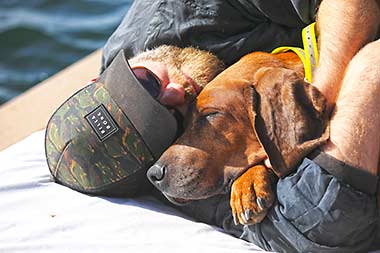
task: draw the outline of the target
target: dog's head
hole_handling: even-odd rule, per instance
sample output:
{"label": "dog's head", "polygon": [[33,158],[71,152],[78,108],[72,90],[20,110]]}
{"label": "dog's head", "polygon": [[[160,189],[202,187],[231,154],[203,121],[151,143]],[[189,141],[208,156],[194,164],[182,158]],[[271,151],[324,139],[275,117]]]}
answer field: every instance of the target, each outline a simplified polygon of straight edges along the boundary
{"label": "dog's head", "polygon": [[277,175],[282,176],[287,174],[294,165],[300,161],[301,157],[323,141],[321,137],[326,129],[327,116],[324,105],[324,100],[317,90],[304,82],[295,72],[282,68],[266,68],[256,72],[254,83],[243,80],[230,79],[217,77],[202,91],[193,107],[189,123],[184,133],[161,157],[148,171],[147,175],[149,179],[168,199],[177,204],[182,204],[194,199],[202,199],[227,192],[233,181],[247,169],[262,162],[268,155]]}

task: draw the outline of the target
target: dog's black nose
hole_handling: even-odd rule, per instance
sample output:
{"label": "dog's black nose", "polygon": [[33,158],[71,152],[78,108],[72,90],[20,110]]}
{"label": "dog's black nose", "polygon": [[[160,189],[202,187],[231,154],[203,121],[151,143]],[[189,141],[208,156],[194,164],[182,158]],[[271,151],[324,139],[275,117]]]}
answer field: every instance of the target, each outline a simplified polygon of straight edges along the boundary
{"label": "dog's black nose", "polygon": [[165,166],[161,166],[161,165],[156,164],[149,168],[149,169],[147,172],[147,176],[150,182],[156,185],[161,181],[164,179],[165,175]]}

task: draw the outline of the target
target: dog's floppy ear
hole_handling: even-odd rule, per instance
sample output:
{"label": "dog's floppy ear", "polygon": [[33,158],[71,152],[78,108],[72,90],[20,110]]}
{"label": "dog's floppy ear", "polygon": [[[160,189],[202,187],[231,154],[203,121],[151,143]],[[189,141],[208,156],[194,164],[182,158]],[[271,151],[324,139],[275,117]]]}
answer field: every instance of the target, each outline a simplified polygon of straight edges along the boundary
{"label": "dog's floppy ear", "polygon": [[[274,171],[280,178],[290,173],[293,169],[307,154],[327,140],[329,136],[328,125],[328,115],[325,98],[316,88],[302,80],[294,71],[283,68],[261,68],[255,75],[254,87],[250,87],[250,105],[249,112],[254,128],[257,137],[266,152],[268,156]],[[244,91],[246,99],[247,99],[247,91]]]}

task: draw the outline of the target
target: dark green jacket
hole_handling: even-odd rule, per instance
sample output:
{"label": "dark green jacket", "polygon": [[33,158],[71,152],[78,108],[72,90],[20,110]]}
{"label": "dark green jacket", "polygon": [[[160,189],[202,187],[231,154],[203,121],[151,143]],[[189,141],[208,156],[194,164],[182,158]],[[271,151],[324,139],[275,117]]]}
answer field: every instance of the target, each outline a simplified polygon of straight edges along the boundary
{"label": "dark green jacket", "polygon": [[124,49],[128,58],[142,51],[164,44],[170,44],[183,47],[191,45],[213,52],[228,65],[232,64],[243,55],[253,51],[269,51],[281,45],[301,46],[301,29],[314,20],[315,12],[319,0],[136,0],[132,5],[119,27],[111,36],[104,47],[102,69],[108,66],[119,50]]}

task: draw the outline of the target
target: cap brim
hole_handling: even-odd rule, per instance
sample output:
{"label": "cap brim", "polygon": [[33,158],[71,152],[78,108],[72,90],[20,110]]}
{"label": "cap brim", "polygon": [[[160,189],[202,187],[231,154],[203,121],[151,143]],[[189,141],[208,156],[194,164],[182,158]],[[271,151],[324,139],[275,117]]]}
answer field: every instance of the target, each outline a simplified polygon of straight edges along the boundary
{"label": "cap brim", "polygon": [[109,67],[102,74],[97,81],[104,84],[104,86],[138,131],[155,158],[157,159],[162,153],[175,139],[177,131],[177,123],[175,117],[170,113],[168,109],[155,100],[149,93],[140,83],[133,73],[130,66],[125,58],[124,50],[121,50],[117,55]]}
{"label": "cap brim", "polygon": [[115,193],[115,183],[119,190],[126,194],[132,189],[137,189],[143,179],[146,171],[175,139],[177,130],[177,122],[169,110],[155,100],[140,84],[132,72],[122,52],[120,52],[113,62],[95,83],[90,84],[78,91],[69,98],[54,112],[47,125],[45,141],[45,150],[49,168],[54,178],[59,182],[81,192],[103,194]]}

